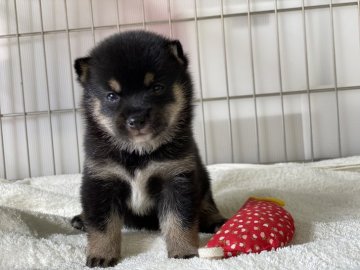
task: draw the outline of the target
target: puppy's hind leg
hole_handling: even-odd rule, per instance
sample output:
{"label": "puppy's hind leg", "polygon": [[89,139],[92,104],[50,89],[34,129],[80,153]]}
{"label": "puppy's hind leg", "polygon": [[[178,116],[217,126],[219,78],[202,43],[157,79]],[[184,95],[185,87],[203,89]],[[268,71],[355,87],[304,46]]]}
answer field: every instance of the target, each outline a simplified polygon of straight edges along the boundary
{"label": "puppy's hind leg", "polygon": [[207,233],[215,233],[223,224],[226,220],[220,213],[212,197],[212,195],[210,191],[208,191],[204,197],[201,203],[200,218],[200,232]]}

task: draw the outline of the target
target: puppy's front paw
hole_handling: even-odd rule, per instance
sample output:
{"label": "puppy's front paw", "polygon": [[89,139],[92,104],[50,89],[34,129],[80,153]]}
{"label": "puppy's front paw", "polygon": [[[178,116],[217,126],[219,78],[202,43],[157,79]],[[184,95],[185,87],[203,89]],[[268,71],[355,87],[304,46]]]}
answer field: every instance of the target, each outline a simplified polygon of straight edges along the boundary
{"label": "puppy's front paw", "polygon": [[188,247],[190,248],[177,248],[168,251],[168,257],[170,258],[183,259],[187,259],[195,257],[199,256],[198,255],[198,253],[197,248],[193,247]]}
{"label": "puppy's front paw", "polygon": [[120,258],[105,258],[93,256],[88,256],[86,262],[86,266],[91,267],[112,267],[116,265],[118,263],[119,259]]}
{"label": "puppy's front paw", "polygon": [[181,259],[189,259],[194,257],[198,257],[198,254],[189,254],[185,255],[176,255],[170,258]]}

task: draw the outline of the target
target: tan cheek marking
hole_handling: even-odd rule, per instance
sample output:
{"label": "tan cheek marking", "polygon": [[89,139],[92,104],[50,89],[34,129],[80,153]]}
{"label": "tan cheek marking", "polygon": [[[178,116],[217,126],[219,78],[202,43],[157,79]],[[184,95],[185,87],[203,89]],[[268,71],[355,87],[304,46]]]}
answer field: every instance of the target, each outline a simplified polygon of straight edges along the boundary
{"label": "tan cheek marking", "polygon": [[101,111],[101,104],[100,100],[95,98],[93,101],[93,115],[96,121],[107,131],[111,134],[114,135],[114,131],[112,129],[112,120],[109,118],[103,115]]}
{"label": "tan cheek marking", "polygon": [[180,84],[174,84],[173,89],[173,90],[175,97],[175,103],[170,104],[167,109],[168,111],[168,115],[170,115],[170,125],[171,125],[175,122],[178,117],[179,114],[183,108],[185,103],[185,100],[184,91]]}
{"label": "tan cheek marking", "polygon": [[120,83],[116,80],[114,79],[110,79],[108,82],[111,89],[118,93],[122,92],[121,91],[121,87]]}
{"label": "tan cheek marking", "polygon": [[155,75],[153,73],[149,72],[148,71],[145,75],[144,80],[144,85],[146,86],[150,86],[150,85],[154,80]]}

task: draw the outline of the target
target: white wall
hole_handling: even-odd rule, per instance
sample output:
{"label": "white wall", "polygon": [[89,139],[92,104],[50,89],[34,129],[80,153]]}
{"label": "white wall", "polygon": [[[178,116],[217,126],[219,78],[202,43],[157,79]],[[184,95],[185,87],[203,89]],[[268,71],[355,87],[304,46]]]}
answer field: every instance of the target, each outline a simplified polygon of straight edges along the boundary
{"label": "white wall", "polygon": [[[302,14],[300,0],[278,0],[278,8],[296,8],[291,12],[278,12],[280,57],[278,54],[275,13],[258,13],[251,16],[252,44],[254,71],[253,75],[248,20],[247,16],[226,16],[232,14],[247,12],[246,0],[223,0],[225,40],[223,38],[220,0],[197,0],[199,56],[197,52],[197,35],[193,0],[144,0],[146,22],[163,21],[156,24],[146,24],[146,29],[179,38],[190,58],[190,67],[194,80],[197,99],[202,85],[204,118],[200,102],[196,107],[197,113],[194,128],[202,155],[209,163],[230,162],[274,162],[285,161],[285,146],[288,161],[303,160],[316,159],[360,154],[360,75],[359,19],[358,8],[355,1],[336,0],[332,3],[350,3],[349,5],[333,8],[335,55],[334,62],[330,8],[306,9],[306,28],[310,98],[306,93],[294,91],[307,90],[307,72]],[[6,177],[12,179],[28,176],[28,155],[30,159],[30,171],[32,176],[54,174],[54,164],[56,173],[73,173],[79,171],[78,150],[75,120],[73,112],[73,92],[77,108],[81,91],[75,80],[71,65],[74,59],[87,53],[94,43],[118,31],[117,25],[119,17],[120,31],[143,28],[143,6],[141,0],[99,1],[79,1],[67,0],[68,25],[70,29],[83,28],[78,31],[69,31],[70,43],[67,36],[64,0],[41,0],[44,32],[45,58],[41,29],[40,5],[38,0],[17,0],[18,25],[21,61],[21,72],[16,30],[14,0],[0,0],[0,101],[2,132],[0,138],[0,177],[5,177],[4,162],[6,166]],[[52,112],[51,130],[48,114],[26,116],[28,147],[26,143],[23,98],[26,112],[47,111],[49,105],[51,110],[70,109],[65,112]],[[270,0],[251,0],[251,11],[273,10],[275,1]],[[338,91],[338,100],[334,91],[319,92],[315,89],[335,88],[334,67],[335,62]],[[305,6],[329,4],[327,0],[305,0]],[[77,113],[78,139],[82,144],[81,116]],[[230,111],[225,97],[228,90],[230,96],[248,96],[229,100]],[[282,91],[296,93],[281,97],[272,95],[280,92],[282,85]],[[229,133],[229,111],[231,116],[233,147]],[[341,154],[338,143],[338,115],[340,127]],[[256,110],[252,95],[254,91],[262,96],[256,98]],[[172,21],[170,32],[168,8],[169,1]],[[205,121],[206,146],[203,131],[203,117]],[[92,30],[91,8],[93,12],[94,36]],[[312,131],[310,135],[310,120],[309,107],[311,111]],[[8,117],[14,113],[20,113],[19,117]],[[352,87],[356,90],[341,90],[345,87]],[[54,162],[52,156],[52,140],[54,147]],[[80,146],[80,164],[83,159]],[[47,96],[47,87],[49,91],[49,104]],[[203,16],[211,16],[203,21]]]}

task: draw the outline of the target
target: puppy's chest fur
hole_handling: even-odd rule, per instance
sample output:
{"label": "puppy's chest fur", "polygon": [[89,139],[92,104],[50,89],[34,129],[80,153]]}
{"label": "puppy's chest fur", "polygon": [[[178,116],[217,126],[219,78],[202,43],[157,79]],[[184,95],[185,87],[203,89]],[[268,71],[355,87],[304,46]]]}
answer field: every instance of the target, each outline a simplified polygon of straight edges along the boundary
{"label": "puppy's chest fur", "polygon": [[146,215],[156,206],[157,200],[161,192],[164,192],[164,187],[171,181],[182,174],[190,172],[195,170],[196,166],[194,157],[190,155],[179,160],[161,161],[149,161],[144,167],[127,170],[123,164],[110,160],[102,160],[101,162],[88,159],[86,162],[86,166],[89,173],[97,178],[103,179],[107,181],[106,179],[115,179],[115,181],[125,182],[130,188],[130,194],[127,194],[125,203],[129,210],[138,215]]}
{"label": "puppy's chest fur", "polygon": [[144,215],[148,213],[155,207],[157,194],[159,192],[161,192],[163,179],[162,179],[157,171],[157,169],[150,166],[150,168],[137,169],[135,170],[132,178],[128,182],[130,186],[131,194],[127,199],[126,203],[129,209],[133,212],[138,215]]}

